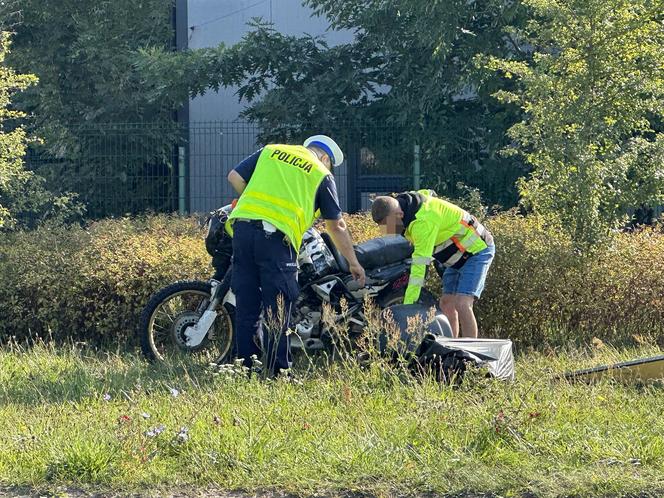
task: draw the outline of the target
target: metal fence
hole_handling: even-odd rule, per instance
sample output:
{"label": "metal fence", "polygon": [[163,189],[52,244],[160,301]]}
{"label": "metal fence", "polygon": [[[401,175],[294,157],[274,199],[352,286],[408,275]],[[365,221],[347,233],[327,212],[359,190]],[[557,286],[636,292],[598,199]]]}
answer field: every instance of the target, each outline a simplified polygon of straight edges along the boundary
{"label": "metal fence", "polygon": [[330,133],[344,149],[347,160],[335,173],[342,209],[351,212],[367,209],[371,195],[405,190],[420,186],[434,187],[446,195],[455,196],[458,182],[478,188],[488,202],[509,205],[515,200],[514,181],[522,170],[502,160],[470,133],[420,145],[412,132],[390,125],[339,124],[324,129],[299,125],[267,130],[256,123],[239,122],[107,124],[79,126],[71,129],[71,146],[54,149],[32,150],[28,156],[28,166],[46,178],[52,189],[63,191],[76,192],[87,207],[88,217],[93,218],[150,212],[205,212],[231,201],[234,194],[225,178],[230,170],[265,143],[276,142],[300,143],[307,135],[317,132]]}

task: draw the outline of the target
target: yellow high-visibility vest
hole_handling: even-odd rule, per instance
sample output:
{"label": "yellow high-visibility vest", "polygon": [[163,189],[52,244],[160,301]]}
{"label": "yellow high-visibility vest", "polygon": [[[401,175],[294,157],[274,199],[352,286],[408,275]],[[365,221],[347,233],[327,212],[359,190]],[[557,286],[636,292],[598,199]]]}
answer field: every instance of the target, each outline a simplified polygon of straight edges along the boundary
{"label": "yellow high-visibility vest", "polygon": [[[424,196],[425,200],[410,223],[404,235],[414,246],[410,277],[403,304],[412,304],[419,299],[421,288],[424,284],[427,265],[434,260],[434,255],[442,252],[449,253],[449,257],[441,262],[446,266],[452,266],[459,262],[465,253],[475,254],[487,248],[487,243],[482,239],[485,229],[476,219],[463,209],[451,203],[433,196],[429,190],[421,190],[417,192]],[[453,244],[455,250],[450,250]]]}
{"label": "yellow high-visibility vest", "polygon": [[265,145],[257,162],[256,167],[246,187],[229,217],[231,225],[237,218],[267,221],[285,234],[298,253],[304,233],[315,221],[315,200],[317,189],[330,172],[311,150],[301,146],[278,144]]}

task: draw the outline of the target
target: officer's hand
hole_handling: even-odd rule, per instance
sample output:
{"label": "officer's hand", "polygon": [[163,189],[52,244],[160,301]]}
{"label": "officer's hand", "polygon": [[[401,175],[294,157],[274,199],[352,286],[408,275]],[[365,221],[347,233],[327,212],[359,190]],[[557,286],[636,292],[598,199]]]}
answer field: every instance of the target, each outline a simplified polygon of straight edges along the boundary
{"label": "officer's hand", "polygon": [[363,267],[358,263],[349,265],[350,271],[354,279],[358,282],[361,287],[364,287],[365,283],[365,271]]}

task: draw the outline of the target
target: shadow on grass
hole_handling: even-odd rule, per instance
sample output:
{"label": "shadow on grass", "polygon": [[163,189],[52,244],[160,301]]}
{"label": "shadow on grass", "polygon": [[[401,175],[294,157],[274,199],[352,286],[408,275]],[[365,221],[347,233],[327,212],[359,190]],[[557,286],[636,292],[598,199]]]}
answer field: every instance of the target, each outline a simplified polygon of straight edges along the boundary
{"label": "shadow on grass", "polygon": [[130,398],[138,389],[143,393],[164,392],[164,386],[193,385],[201,388],[215,381],[206,363],[197,363],[188,358],[180,358],[167,363],[148,363],[139,355],[126,352],[110,354],[97,351],[76,350],[62,351],[54,350],[52,346],[41,346],[30,349],[23,348],[19,351],[0,351],[0,405],[9,403],[30,406],[36,406],[46,403],[78,402],[91,397],[101,397],[108,393],[113,399]]}

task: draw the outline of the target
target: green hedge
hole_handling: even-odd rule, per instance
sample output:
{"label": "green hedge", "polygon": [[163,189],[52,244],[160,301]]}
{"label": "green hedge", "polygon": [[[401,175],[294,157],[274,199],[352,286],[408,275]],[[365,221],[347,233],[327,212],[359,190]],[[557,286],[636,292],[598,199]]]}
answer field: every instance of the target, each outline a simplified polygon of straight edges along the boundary
{"label": "green hedge", "polygon": [[160,287],[175,280],[186,278],[205,278],[210,275],[209,258],[202,243],[201,233],[194,220],[163,216],[135,219],[104,220],[83,229],[78,227],[42,229],[3,236],[0,261],[0,317],[0,337],[16,336],[19,340],[32,336],[63,338],[97,342],[134,340],[137,318],[148,297]]}
{"label": "green hedge", "polygon": [[586,342],[594,337],[614,343],[656,339],[660,342],[664,335],[664,233],[659,229],[646,229],[630,233],[617,233],[610,244],[602,245],[587,253],[580,253],[572,244],[568,233],[557,227],[550,227],[536,217],[521,217],[507,214],[492,218],[488,223],[496,238],[497,255],[488,279],[486,291],[478,305],[478,318],[482,328],[495,335],[515,338],[526,344],[538,345],[543,342],[563,344],[571,340]]}
{"label": "green hedge", "polygon": [[[0,338],[15,336],[19,339],[35,336],[92,341],[108,340],[121,343],[134,338],[137,318],[149,295],[165,284],[184,278],[207,278],[211,272],[201,233],[193,219],[162,216],[134,219],[106,220],[87,227],[54,228],[4,235],[0,245]],[[512,338],[522,345],[554,345],[572,341],[587,341],[595,337],[612,343],[664,337],[664,234],[655,229],[617,234],[611,245],[600,247],[593,255],[576,253],[565,230],[547,226],[540,218],[501,214],[490,219],[488,223],[496,239],[497,255],[489,276],[484,296],[476,306],[481,334]],[[378,235],[378,230],[364,214],[348,217],[356,242]],[[439,293],[439,281],[431,271],[428,286]]]}

